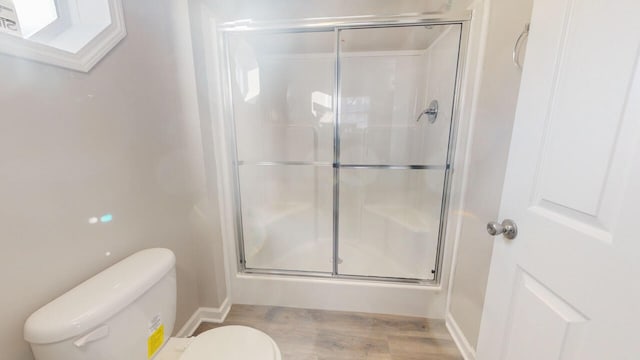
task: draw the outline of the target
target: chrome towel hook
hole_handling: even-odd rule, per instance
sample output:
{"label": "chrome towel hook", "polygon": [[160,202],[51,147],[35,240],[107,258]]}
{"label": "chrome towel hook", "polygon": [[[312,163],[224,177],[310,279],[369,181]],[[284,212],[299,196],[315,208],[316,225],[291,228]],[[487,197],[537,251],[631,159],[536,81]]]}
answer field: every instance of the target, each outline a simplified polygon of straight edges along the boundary
{"label": "chrome towel hook", "polygon": [[522,70],[522,64],[520,61],[520,54],[522,46],[523,40],[527,38],[530,30],[530,23],[526,23],[524,28],[523,30],[518,37],[514,46],[512,57],[514,63],[518,69]]}
{"label": "chrome towel hook", "polygon": [[439,108],[439,104],[437,100],[432,100],[427,108],[421,112],[419,116],[417,117],[416,122],[419,122],[424,115],[428,115],[427,116],[429,123],[433,124],[436,120],[438,115]]}

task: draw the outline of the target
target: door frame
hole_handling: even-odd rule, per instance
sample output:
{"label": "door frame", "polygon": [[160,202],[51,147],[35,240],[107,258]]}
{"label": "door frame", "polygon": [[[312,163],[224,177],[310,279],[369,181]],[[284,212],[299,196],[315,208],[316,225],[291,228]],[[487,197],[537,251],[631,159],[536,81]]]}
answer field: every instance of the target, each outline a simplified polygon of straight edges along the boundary
{"label": "door frame", "polygon": [[202,139],[205,152],[205,169],[209,198],[213,207],[210,215],[220,227],[220,237],[212,239],[219,250],[216,254],[218,262],[210,265],[217,269],[222,268],[216,281],[224,286],[221,295],[226,304],[240,303],[245,304],[283,306],[343,311],[359,311],[441,319],[445,318],[454,250],[463,217],[463,190],[473,113],[482,64],[483,43],[485,36],[489,0],[473,1],[467,9],[467,14],[473,14],[469,24],[466,62],[462,72],[459,96],[459,127],[457,131],[456,152],[456,166],[453,170],[446,239],[443,248],[440,284],[430,286],[418,286],[414,284],[287,276],[239,273],[237,265],[237,245],[234,221],[232,165],[228,147],[227,126],[224,122],[223,73],[218,14],[202,2],[191,6],[192,31],[194,42],[194,57],[200,109]]}
{"label": "door frame", "polygon": [[[351,280],[360,280],[439,287],[443,278],[444,249],[449,217],[455,155],[458,131],[461,115],[462,86],[465,75],[472,15],[471,10],[462,12],[438,14],[424,14],[411,16],[378,17],[372,16],[367,18],[357,17],[336,18],[329,22],[312,19],[299,21],[251,22],[227,22],[217,26],[218,42],[221,46],[221,57],[220,68],[221,80],[224,85],[222,92],[223,104],[223,119],[226,124],[227,152],[231,158],[231,169],[233,200],[232,204],[235,233],[235,249],[236,271],[244,274]],[[340,55],[340,32],[345,30],[419,26],[426,25],[460,25],[460,33],[453,99],[452,114],[449,136],[444,178],[444,183],[435,260],[434,280],[426,280],[407,278],[353,275],[346,275],[338,273],[339,234],[339,207],[340,169],[355,167],[350,164],[346,165],[340,164],[340,80],[341,76]],[[304,163],[311,166],[333,166],[333,268],[331,273],[270,269],[254,269],[246,267],[242,217],[239,167],[240,163],[237,156],[237,137],[232,95],[232,80],[229,47],[229,34],[242,32],[271,33],[332,32],[335,36],[335,60],[333,92],[334,122],[334,156],[333,163],[329,164],[314,162]],[[355,165],[359,167],[393,169],[400,167],[395,165],[371,166]],[[429,169],[429,165],[423,167],[408,165],[401,168],[414,169]],[[272,162],[278,164],[285,162]]]}

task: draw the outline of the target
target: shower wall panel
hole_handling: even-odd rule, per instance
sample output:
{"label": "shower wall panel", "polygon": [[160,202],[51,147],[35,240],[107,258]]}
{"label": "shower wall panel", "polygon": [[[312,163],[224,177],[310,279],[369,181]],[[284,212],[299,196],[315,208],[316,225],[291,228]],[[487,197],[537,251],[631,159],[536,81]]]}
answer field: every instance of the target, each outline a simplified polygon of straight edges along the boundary
{"label": "shower wall panel", "polygon": [[457,72],[457,62],[452,60],[457,58],[459,50],[460,29],[456,27],[448,27],[430,47],[425,54],[425,69],[426,73],[425,82],[426,95],[419,104],[417,111],[427,108],[430,100],[437,99],[439,103],[439,109],[438,120],[430,126],[430,131],[423,132],[421,141],[422,147],[420,151],[426,158],[426,163],[432,164],[441,163],[442,159],[446,159],[449,148],[449,134],[451,121],[439,121],[443,119],[453,119],[453,114],[456,76]]}

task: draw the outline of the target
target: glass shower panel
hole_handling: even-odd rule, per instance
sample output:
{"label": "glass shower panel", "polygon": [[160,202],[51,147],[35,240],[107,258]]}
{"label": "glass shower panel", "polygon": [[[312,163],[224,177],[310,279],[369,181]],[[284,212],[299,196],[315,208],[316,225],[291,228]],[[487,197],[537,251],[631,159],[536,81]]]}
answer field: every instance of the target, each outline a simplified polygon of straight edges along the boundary
{"label": "glass shower panel", "polygon": [[324,167],[305,165],[281,166],[242,165],[239,169],[242,210],[243,236],[246,265],[246,269],[284,270],[324,272],[331,272],[333,256],[332,228],[332,197],[333,175],[331,166]]}
{"label": "glass shower panel", "polygon": [[338,274],[360,276],[429,280],[435,279],[449,149],[449,145],[460,42],[461,26],[455,25],[413,26],[341,30],[339,35],[340,95],[339,133],[340,155],[339,185]]}
{"label": "glass shower panel", "polygon": [[362,169],[341,169],[340,176],[339,235],[338,272],[343,275],[387,277],[428,280],[434,279],[444,184],[445,170]]}
{"label": "glass shower panel", "polygon": [[[340,31],[340,137],[340,163],[347,164],[445,165],[451,125],[461,28],[460,24],[450,25],[416,26],[344,30]],[[418,119],[434,100],[438,102],[437,117],[433,123],[426,114]]]}
{"label": "glass shower panel", "polygon": [[331,32],[307,32],[303,33],[235,33],[228,36],[228,44],[231,91],[237,141],[238,161],[245,162],[333,162],[333,100],[335,77],[335,34]]}
{"label": "glass shower panel", "polygon": [[245,269],[332,273],[333,267],[333,208],[332,200],[333,188],[334,124],[335,58],[335,32],[265,32],[228,33],[227,44],[230,86],[236,143],[243,250]]}

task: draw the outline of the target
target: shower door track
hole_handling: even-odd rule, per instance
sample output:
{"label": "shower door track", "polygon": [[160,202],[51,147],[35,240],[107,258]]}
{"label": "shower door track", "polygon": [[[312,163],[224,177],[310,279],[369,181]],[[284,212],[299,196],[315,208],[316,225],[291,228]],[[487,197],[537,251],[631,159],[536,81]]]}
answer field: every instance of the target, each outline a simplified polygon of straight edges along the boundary
{"label": "shower door track", "polygon": [[[237,271],[244,274],[289,276],[323,279],[373,281],[438,286],[442,276],[443,249],[449,202],[457,126],[460,114],[459,105],[459,96],[469,36],[469,21],[472,15],[471,10],[452,13],[434,13],[403,15],[386,17],[362,16],[331,18],[314,18],[295,21],[259,21],[243,20],[224,23],[218,26],[219,40],[222,45],[223,60],[220,65],[226,86],[223,92],[224,118],[229,120],[229,126],[225,126],[228,135],[232,167],[236,233]],[[446,25],[457,24],[461,26],[455,79],[452,114],[445,165],[340,164],[340,77],[340,31],[350,29],[384,28],[413,26]],[[284,33],[317,32],[335,32],[335,56],[333,106],[335,112],[333,141],[334,157],[333,162],[303,161],[261,161],[251,162],[238,160],[236,131],[232,94],[231,72],[227,34],[237,32]],[[433,280],[405,278],[340,274],[338,270],[339,260],[339,184],[341,168],[363,169],[416,170],[434,169],[445,170],[443,191]],[[302,271],[298,270],[247,268],[244,245],[239,170],[239,165],[276,166],[280,165],[333,167],[333,272]]]}
{"label": "shower door track", "polygon": [[218,26],[218,30],[222,32],[240,32],[265,31],[282,32],[329,31],[345,29],[402,26],[459,24],[470,21],[472,17],[472,11],[458,11],[460,12],[436,13],[408,14],[384,17],[367,15],[363,16],[334,17],[322,18],[311,18],[289,21],[264,21],[242,20],[232,21],[223,23]]}

